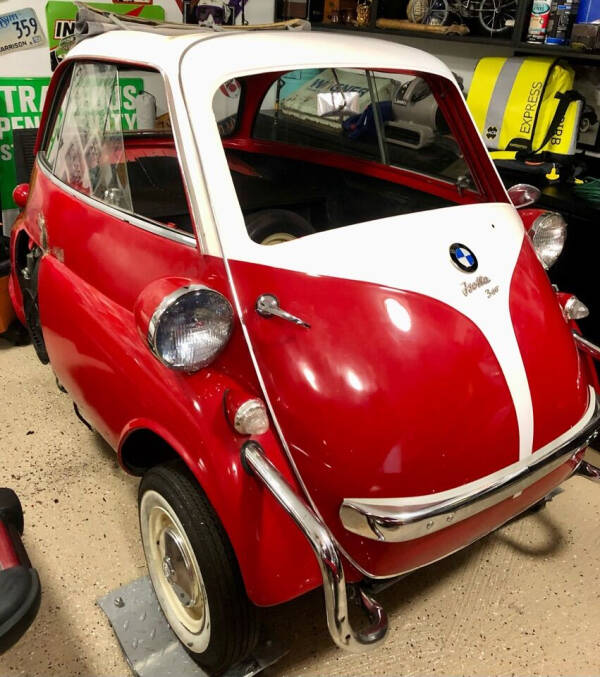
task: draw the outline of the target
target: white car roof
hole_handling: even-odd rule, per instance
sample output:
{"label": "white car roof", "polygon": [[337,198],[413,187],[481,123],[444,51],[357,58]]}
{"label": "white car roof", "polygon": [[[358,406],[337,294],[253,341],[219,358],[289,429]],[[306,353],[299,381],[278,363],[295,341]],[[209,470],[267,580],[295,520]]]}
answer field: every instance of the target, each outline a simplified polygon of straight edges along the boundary
{"label": "white car roof", "polygon": [[421,50],[390,41],[367,37],[326,32],[286,31],[261,31],[243,30],[217,31],[201,29],[194,33],[172,36],[133,30],[115,30],[83,40],[70,51],[67,58],[97,58],[145,65],[156,68],[171,77],[178,78],[180,65],[184,55],[197,63],[196,84],[202,81],[203,69],[210,69],[211,80],[221,76],[224,81],[236,73],[281,70],[318,66],[356,67],[382,69],[412,70],[434,74],[453,79],[452,73],[439,59]]}
{"label": "white car roof", "polygon": [[171,101],[176,145],[180,156],[185,158],[184,169],[188,185],[193,186],[190,198],[195,219],[202,227],[197,231],[201,249],[208,254],[221,256],[223,252],[214,211],[223,201],[234,213],[221,220],[242,239],[248,240],[244,224],[235,195],[213,112],[213,97],[218,88],[230,78],[263,72],[286,71],[304,68],[364,68],[376,70],[400,70],[430,73],[447,78],[458,88],[451,71],[438,59],[423,51],[389,41],[346,34],[325,32],[259,30],[235,30],[221,31],[202,29],[181,35],[163,35],[159,25],[156,31],[112,30],[84,39],[69,51],[67,59],[97,59],[145,66],[161,71],[169,84],[167,92]]}

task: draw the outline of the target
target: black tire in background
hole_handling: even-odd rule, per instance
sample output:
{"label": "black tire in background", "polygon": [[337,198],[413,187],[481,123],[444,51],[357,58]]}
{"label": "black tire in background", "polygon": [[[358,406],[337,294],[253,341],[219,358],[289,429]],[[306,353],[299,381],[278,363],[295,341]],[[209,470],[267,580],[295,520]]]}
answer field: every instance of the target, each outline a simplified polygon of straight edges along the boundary
{"label": "black tire in background", "polygon": [[251,239],[258,243],[263,243],[265,239],[274,234],[279,233],[284,233],[297,238],[315,233],[316,231],[309,221],[295,212],[287,209],[264,209],[253,213],[247,216],[245,220],[248,233]]}

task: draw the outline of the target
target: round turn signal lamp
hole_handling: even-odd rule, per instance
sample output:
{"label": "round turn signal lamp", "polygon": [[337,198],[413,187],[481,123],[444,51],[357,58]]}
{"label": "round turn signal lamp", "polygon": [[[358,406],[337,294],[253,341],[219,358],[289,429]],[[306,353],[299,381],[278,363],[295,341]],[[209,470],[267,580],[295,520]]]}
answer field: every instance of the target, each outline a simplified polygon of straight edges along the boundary
{"label": "round turn signal lamp", "polygon": [[229,390],[225,397],[225,407],[229,421],[237,432],[242,435],[261,435],[267,432],[269,428],[269,419],[265,404],[262,400],[258,398],[250,397],[246,394],[239,391]]}
{"label": "round turn signal lamp", "polygon": [[563,307],[563,311],[564,315],[567,320],[577,320],[582,319],[588,316],[590,311],[584,303],[579,300],[576,296],[573,295],[568,298]]}

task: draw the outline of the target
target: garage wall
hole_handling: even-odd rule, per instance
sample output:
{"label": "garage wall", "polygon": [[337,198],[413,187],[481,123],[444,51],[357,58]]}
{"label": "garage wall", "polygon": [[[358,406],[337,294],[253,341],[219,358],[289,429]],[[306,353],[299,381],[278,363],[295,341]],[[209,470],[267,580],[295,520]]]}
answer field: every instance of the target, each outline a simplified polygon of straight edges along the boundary
{"label": "garage wall", "polygon": [[507,47],[480,44],[470,45],[463,43],[452,43],[446,40],[423,39],[400,36],[387,36],[377,33],[369,36],[387,41],[396,42],[425,51],[441,59],[449,68],[463,79],[466,91],[468,90],[476,63],[479,58],[486,56],[510,56],[513,52]]}

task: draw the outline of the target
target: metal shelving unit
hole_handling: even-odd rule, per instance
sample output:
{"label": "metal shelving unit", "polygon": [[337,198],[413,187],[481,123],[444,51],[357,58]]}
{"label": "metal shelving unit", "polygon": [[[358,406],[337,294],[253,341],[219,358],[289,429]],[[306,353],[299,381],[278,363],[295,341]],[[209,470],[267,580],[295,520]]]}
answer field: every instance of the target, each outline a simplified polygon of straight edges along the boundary
{"label": "metal shelving unit", "polygon": [[567,47],[538,44],[538,45],[526,42],[518,41],[514,45],[515,54],[522,55],[543,55],[552,56],[569,60],[596,65],[600,64],[600,53],[595,53],[585,52]]}
{"label": "metal shelving unit", "polygon": [[401,36],[415,38],[421,40],[439,40],[461,44],[481,44],[508,48],[518,55],[545,55],[572,60],[583,63],[596,64],[600,63],[600,53],[593,53],[585,52],[566,47],[529,43],[523,40],[525,35],[530,14],[531,3],[526,0],[519,0],[515,26],[511,35],[505,35],[496,38],[484,35],[464,35],[429,33],[418,31],[377,28],[376,23],[378,16],[379,0],[373,0],[371,7],[371,18],[369,26],[363,27],[357,27],[347,24],[313,23],[312,29],[319,31],[350,31],[360,33]]}
{"label": "metal shelving unit", "polygon": [[312,23],[312,31],[350,31],[358,33],[365,33],[379,35],[394,35],[429,40],[433,39],[457,43],[484,44],[490,44],[509,47],[513,46],[513,41],[509,38],[497,38],[491,39],[485,36],[476,35],[460,36],[461,35],[428,34],[409,30],[377,28],[374,24],[367,27],[355,27],[345,24]]}

